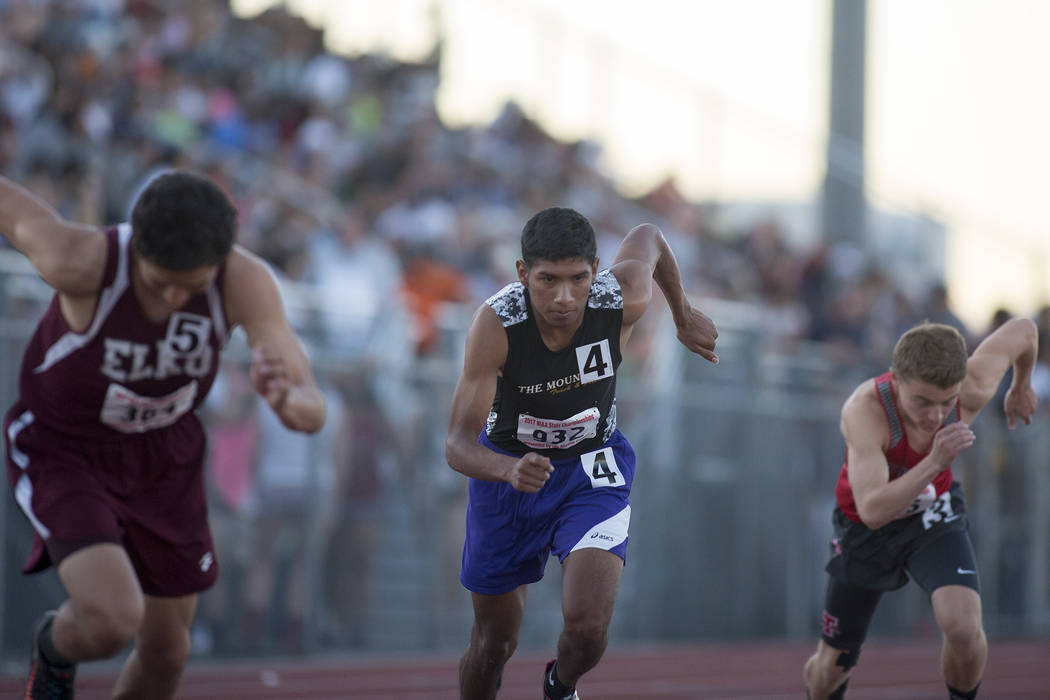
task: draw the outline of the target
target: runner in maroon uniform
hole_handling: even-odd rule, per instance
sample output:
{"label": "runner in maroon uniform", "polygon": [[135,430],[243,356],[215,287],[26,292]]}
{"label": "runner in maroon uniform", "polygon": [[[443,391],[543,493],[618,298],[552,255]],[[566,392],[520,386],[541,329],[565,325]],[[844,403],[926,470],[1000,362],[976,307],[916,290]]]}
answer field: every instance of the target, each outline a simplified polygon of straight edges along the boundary
{"label": "runner in maroon uniform", "polygon": [[114,698],[172,698],[190,650],[189,633],[198,594],[215,582],[217,568],[208,527],[203,484],[204,432],[196,412],[215,378],[219,354],[233,326],[242,325],[252,349],[252,377],[256,388],[289,429],[313,433],[322,427],[326,408],[298,339],[286,321],[275,282],[264,262],[233,243],[237,214],[224,193],[210,181],[190,173],[170,172],[153,179],[137,199],[130,223],[107,230],[69,223],[20,186],[0,177],[0,232],[28,258],[56,293],[25,351],[17,400],[4,419],[9,475],[16,499],[37,533],[26,573],[54,565],[70,598],[39,622],[26,698],[72,698],[75,663],[114,656],[133,638],[136,644],[116,684]]}
{"label": "runner in maroon uniform", "polygon": [[994,394],[1008,369],[1013,368],[1013,380],[1002,406],[1011,430],[1019,418],[1029,424],[1038,402],[1030,381],[1037,350],[1036,327],[1029,319],[1014,319],[1003,325],[980,344],[968,360],[965,339],[951,326],[927,323],[907,331],[895,346],[891,371],[861,384],[843,405],[840,426],[848,449],[836,489],[835,529],[822,624],[822,638],[803,672],[811,700],[841,699],[881,594],[905,586],[910,575],[930,596],[934,616],[943,633],[942,672],[951,699],[974,699],[987,658],[987,644],[982,625],[977,568],[969,536],[962,490],[953,479],[951,465],[956,456],[975,442],[969,425]]}

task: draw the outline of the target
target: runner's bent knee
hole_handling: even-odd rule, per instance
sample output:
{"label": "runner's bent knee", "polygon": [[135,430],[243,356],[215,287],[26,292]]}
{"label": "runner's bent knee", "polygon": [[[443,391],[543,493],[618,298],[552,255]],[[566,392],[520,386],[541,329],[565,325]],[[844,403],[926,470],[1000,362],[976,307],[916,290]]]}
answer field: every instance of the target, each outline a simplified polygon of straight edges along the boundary
{"label": "runner's bent knee", "polygon": [[852,668],[856,663],[860,651],[859,647],[852,649],[842,649],[833,647],[822,641],[818,647],[818,651],[807,663],[805,669],[805,679],[809,690],[818,693],[817,697],[829,693],[839,686],[843,678],[848,676]]}
{"label": "runner's bent knee", "polygon": [[482,631],[476,628],[475,633],[472,637],[471,644],[482,657],[491,660],[500,665],[506,662],[512,655],[516,649],[518,641],[517,634],[509,635],[492,630]]}
{"label": "runner's bent knee", "polygon": [[860,646],[845,648],[834,647],[822,641],[816,654],[814,663],[824,678],[838,678],[842,674],[849,673],[853,667],[857,665],[861,650]]}
{"label": "runner's bent knee", "polygon": [[131,599],[107,600],[90,599],[86,600],[77,600],[73,602],[78,628],[82,638],[100,654],[110,656],[117,653],[134,638],[142,621],[144,609],[141,597],[132,597]]}
{"label": "runner's bent knee", "polygon": [[604,616],[592,613],[575,616],[565,613],[565,634],[575,638],[600,640],[608,637],[609,625]]}
{"label": "runner's bent knee", "polygon": [[141,664],[149,671],[153,673],[169,675],[180,672],[185,666],[189,658],[191,650],[191,643],[188,631],[180,634],[174,634],[161,637],[155,636],[149,639],[140,638],[136,640],[136,650]]}
{"label": "runner's bent knee", "polygon": [[595,621],[582,621],[576,624],[572,624],[567,621],[559,645],[559,654],[571,649],[577,660],[588,666],[596,664],[606,649],[608,637],[606,624]]}
{"label": "runner's bent knee", "polygon": [[967,616],[961,616],[946,620],[942,626],[942,631],[946,639],[954,645],[966,645],[979,644],[984,636],[983,630],[980,621]]}

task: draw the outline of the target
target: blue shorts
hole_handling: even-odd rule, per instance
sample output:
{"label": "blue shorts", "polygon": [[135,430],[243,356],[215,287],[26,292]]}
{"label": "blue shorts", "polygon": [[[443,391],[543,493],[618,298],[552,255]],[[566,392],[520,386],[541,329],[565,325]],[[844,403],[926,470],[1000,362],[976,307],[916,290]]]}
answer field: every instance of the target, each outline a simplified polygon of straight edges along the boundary
{"label": "blue shorts", "polygon": [[[467,518],[460,579],[465,588],[479,594],[500,595],[541,579],[549,556],[553,552],[561,561],[575,549],[596,548],[607,550],[625,559],[630,513],[629,495],[635,468],[635,453],[627,440],[618,430],[602,448],[573,458],[551,461],[555,469],[548,481],[537,494],[528,494],[515,490],[509,483],[470,479]],[[482,433],[479,443],[500,454],[511,454],[496,447]]]}

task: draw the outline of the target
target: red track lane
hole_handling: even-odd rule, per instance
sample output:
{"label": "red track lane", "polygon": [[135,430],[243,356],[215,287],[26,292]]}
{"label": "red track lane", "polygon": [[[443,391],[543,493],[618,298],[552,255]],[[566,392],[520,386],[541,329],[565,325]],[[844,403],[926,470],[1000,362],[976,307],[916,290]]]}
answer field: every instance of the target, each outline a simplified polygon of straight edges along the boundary
{"label": "red track lane", "polygon": [[[585,676],[578,689],[583,700],[683,700],[723,698],[741,700],[798,700],[803,697],[800,669],[816,643],[711,644],[673,647],[616,648],[609,651],[597,668]],[[185,700],[457,700],[457,656],[383,657],[350,656],[298,661],[290,660],[222,664],[195,659],[187,670],[177,697]],[[920,642],[875,642],[868,644],[850,683],[849,700],[944,700],[947,691],[939,678],[939,647],[934,639]],[[981,694],[983,700],[1036,700],[1050,697],[1050,639],[1034,641],[993,641]],[[500,700],[539,700],[539,680],[547,657],[530,652],[516,655],[506,668]],[[84,666],[77,683],[77,700],[105,700],[113,681],[113,667]],[[0,676],[0,693],[4,697],[19,697],[22,679]]]}

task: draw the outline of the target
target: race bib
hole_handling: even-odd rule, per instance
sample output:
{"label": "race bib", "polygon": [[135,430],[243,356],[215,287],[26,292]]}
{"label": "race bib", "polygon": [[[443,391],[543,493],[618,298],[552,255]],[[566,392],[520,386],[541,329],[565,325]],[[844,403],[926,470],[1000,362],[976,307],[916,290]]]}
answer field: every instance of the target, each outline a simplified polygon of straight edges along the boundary
{"label": "race bib", "polygon": [[194,380],[176,391],[162,397],[147,397],[141,396],[117,383],[110,383],[101,411],[100,419],[103,424],[125,433],[139,433],[173,424],[180,417],[192,408],[198,388],[198,382]]}
{"label": "race bib", "polygon": [[565,420],[543,419],[524,414],[519,415],[517,439],[527,446],[535,449],[568,448],[586,439],[596,436],[598,423],[601,415],[598,408],[590,408]]}
{"label": "race bib", "polygon": [[938,523],[945,523],[953,521],[960,517],[960,514],[955,514],[952,509],[950,492],[946,491],[938,497],[931,504],[923,513],[922,517],[924,528],[928,530],[934,525]]}
{"label": "race bib", "polygon": [[927,485],[923,491],[919,494],[913,502],[899,517],[906,517],[927,509],[933,504],[937,497],[935,488],[932,483]]}

